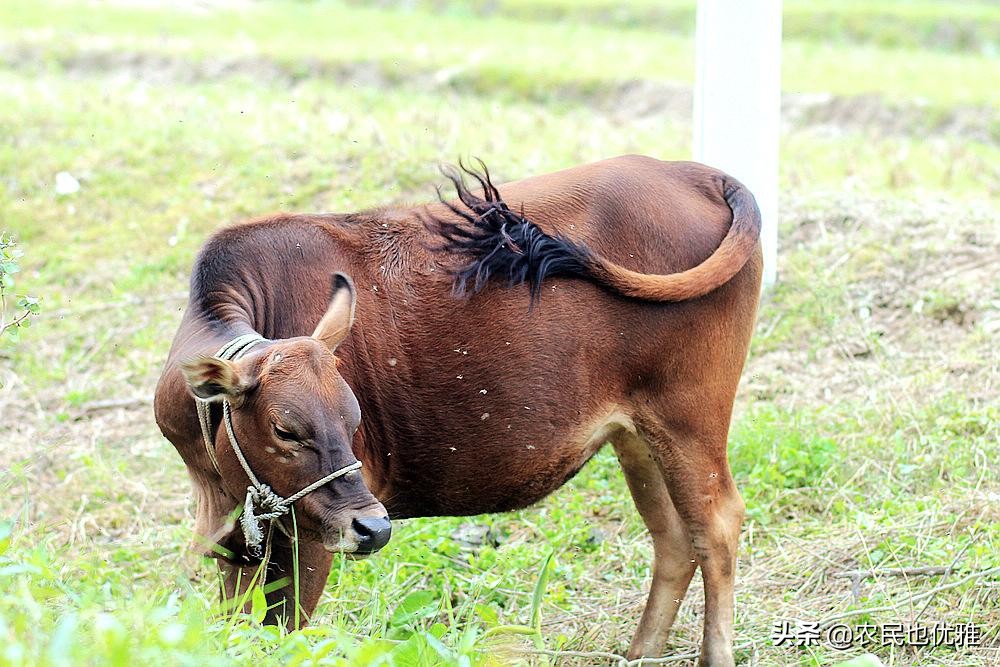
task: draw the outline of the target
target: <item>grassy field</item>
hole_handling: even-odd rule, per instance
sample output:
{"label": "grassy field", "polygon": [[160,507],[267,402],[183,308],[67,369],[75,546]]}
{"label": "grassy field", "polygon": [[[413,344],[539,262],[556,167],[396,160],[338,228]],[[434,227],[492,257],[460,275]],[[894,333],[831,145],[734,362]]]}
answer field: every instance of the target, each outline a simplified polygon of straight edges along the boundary
{"label": "grassy field", "polygon": [[[152,390],[182,309],[192,257],[209,232],[228,222],[281,209],[342,211],[432,198],[439,163],[477,154],[503,181],[631,151],[679,160],[689,157],[691,51],[690,2],[670,13],[644,0],[608,15],[608,2],[384,3],[378,8],[322,3],[205,3],[178,10],[154,1],[107,3],[9,0],[0,19],[0,229],[14,233],[26,253],[16,289],[41,296],[43,311],[18,344],[0,344],[0,665],[259,664],[540,664],[538,648],[561,652],[550,664],[612,664],[573,653],[624,652],[644,602],[652,548],[611,452],[601,452],[571,483],[532,510],[495,516],[404,521],[380,556],[359,562],[337,560],[313,628],[291,634],[259,625],[257,616],[220,614],[214,566],[186,553],[192,523],[186,472],[152,420]],[[802,2],[786,2],[780,279],[763,304],[730,438],[732,466],[748,508],[738,569],[736,634],[742,665],[829,665],[870,650],[890,665],[979,665],[1000,662],[1000,574],[981,574],[1000,566],[1000,219],[1000,88],[1000,59],[986,47],[1000,20],[995,4],[938,2],[821,3],[813,17]],[[978,648],[774,646],[770,630],[778,620],[827,621],[844,614],[846,623],[976,623],[987,635]],[[677,622],[669,652],[690,655],[699,641],[702,598],[697,578]],[[893,576],[890,569],[947,567],[945,576]],[[80,183],[78,192],[57,194],[55,174],[66,171]],[[488,526],[489,538],[472,548],[456,535]],[[976,26],[963,42],[940,26]],[[508,631],[535,619],[538,637]],[[836,574],[861,568],[875,573],[855,581]],[[871,28],[870,16],[897,27],[893,30]]]}
{"label": "grassy field", "polygon": [[[994,6],[980,0],[973,2],[930,0],[786,0],[783,4],[783,31],[786,38],[818,41],[822,40],[894,47],[910,47],[992,54],[1000,35],[1000,26]],[[629,28],[642,26],[668,32],[690,35],[694,30],[695,2],[691,0],[635,0],[625,3],[603,0],[483,0],[469,2],[436,0],[382,0],[382,6],[418,7],[444,14],[514,17],[534,21],[569,20],[599,23]],[[355,5],[364,6],[360,0],[352,0]]]}

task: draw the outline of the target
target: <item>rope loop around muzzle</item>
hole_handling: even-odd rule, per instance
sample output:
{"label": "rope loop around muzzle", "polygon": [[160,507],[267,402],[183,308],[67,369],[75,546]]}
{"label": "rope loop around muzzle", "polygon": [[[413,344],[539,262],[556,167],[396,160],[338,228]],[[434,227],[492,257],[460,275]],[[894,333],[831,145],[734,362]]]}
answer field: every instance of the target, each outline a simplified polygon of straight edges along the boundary
{"label": "rope loop around muzzle", "polygon": [[[361,461],[356,461],[330,473],[287,498],[282,498],[256,476],[245,457],[236,437],[231,416],[232,407],[228,399],[223,399],[223,422],[230,444],[249,480],[242,514],[239,520],[248,550],[253,557],[260,558],[262,553],[261,546],[265,538],[262,523],[269,522],[288,534],[280,520],[296,501],[333,480],[361,468]],[[238,360],[253,347],[266,339],[252,332],[239,336],[224,345],[214,357],[223,360]],[[209,409],[210,401],[195,398],[204,443],[210,459],[221,479],[222,473],[215,452]],[[267,530],[268,548],[273,530]]]}

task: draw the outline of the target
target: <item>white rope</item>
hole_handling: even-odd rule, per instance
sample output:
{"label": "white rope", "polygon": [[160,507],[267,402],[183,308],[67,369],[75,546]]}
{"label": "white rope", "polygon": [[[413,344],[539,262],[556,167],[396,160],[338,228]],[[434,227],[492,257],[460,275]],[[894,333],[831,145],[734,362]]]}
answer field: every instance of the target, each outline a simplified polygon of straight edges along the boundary
{"label": "white rope", "polygon": [[259,488],[263,486],[250,467],[240,447],[236,438],[233,426],[231,414],[231,406],[228,400],[223,401],[223,420],[229,440],[238,460],[246,473],[253,487]]}
{"label": "white rope", "polygon": [[196,404],[203,440],[206,450],[216,472],[221,475],[220,467],[215,452],[215,448],[210,436],[211,428],[209,405],[208,401],[196,398]]}
{"label": "white rope", "polygon": [[[211,430],[210,401],[197,398],[195,400],[205,448],[216,472],[221,476],[221,471],[216,454]],[[255,333],[249,333],[237,337],[228,342],[216,353],[215,357],[224,360],[237,359],[241,357],[251,348],[266,339]]]}
{"label": "white rope", "polygon": [[[283,498],[259,480],[248,463],[237,440],[233,425],[230,401],[223,399],[223,421],[231,446],[250,482],[248,487],[240,523],[248,550],[255,557],[261,556],[261,546],[265,537],[261,524],[270,521],[262,564],[265,572],[271,549],[271,536],[275,525],[287,535],[290,535],[279,519],[286,514],[295,502],[331,481],[361,468],[362,462],[356,461],[330,473],[287,498]],[[243,334],[224,345],[215,356],[224,360],[235,360],[240,358],[251,348],[265,339],[256,334]],[[214,450],[208,402],[201,399],[196,399],[203,439],[216,471],[221,475],[221,470]]]}
{"label": "white rope", "polygon": [[361,468],[363,463],[360,461],[356,461],[331,473],[325,477],[320,479],[291,496],[283,500],[282,504],[289,506],[309,493],[321,487],[331,481]]}
{"label": "white rope", "polygon": [[282,498],[265,485],[261,487],[248,486],[243,512],[240,521],[248,547],[258,549],[264,537],[261,528],[261,521],[273,521],[281,516],[288,510],[281,505]]}

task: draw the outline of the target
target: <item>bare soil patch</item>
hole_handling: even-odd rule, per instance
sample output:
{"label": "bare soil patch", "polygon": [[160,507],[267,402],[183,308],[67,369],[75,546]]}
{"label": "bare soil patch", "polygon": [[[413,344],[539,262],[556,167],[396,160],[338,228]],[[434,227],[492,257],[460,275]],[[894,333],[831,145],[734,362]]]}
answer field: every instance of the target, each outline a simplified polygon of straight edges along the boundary
{"label": "bare soil patch", "polygon": [[[985,404],[1000,397],[1000,351],[994,343],[1000,328],[1000,215],[987,204],[961,204],[930,198],[920,201],[861,199],[832,194],[819,200],[788,200],[783,209],[779,278],[811,292],[817,326],[750,356],[745,382],[748,395],[798,405],[857,397],[882,403],[890,397],[922,404],[954,393]],[[787,297],[778,289],[776,308],[763,303],[759,331],[779,328],[784,317],[780,302]],[[810,259],[805,265],[795,261],[796,254]]]}

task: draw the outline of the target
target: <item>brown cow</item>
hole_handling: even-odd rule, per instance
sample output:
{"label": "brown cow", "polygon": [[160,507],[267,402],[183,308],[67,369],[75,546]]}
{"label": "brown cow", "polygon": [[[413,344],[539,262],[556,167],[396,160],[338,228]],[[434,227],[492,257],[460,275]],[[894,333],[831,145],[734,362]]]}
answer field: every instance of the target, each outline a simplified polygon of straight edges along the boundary
{"label": "brown cow", "polygon": [[[729,470],[726,445],[733,401],[751,336],[760,288],[759,214],[751,194],[732,178],[699,164],[626,156],[495,187],[482,174],[483,197],[475,196],[455,178],[460,200],[417,207],[386,208],[357,214],[281,215],[223,229],[210,238],[194,265],[189,303],[155,394],[156,422],[187,463],[197,500],[196,532],[203,549],[219,556],[230,597],[249,581],[260,559],[231,521],[245,499],[266,515],[265,501],[247,496],[254,472],[280,499],[306,492],[295,504],[299,540],[301,613],[313,612],[330,570],[332,552],[371,553],[387,542],[390,518],[499,512],[527,507],[563,485],[608,441],[613,445],[654,546],[652,588],[628,656],[659,655],[697,565],[702,569],[706,599],[702,664],[731,665],[734,567],[744,506]],[[266,580],[273,583],[291,571],[290,539],[276,532]],[[269,594],[269,621],[292,623],[292,585],[285,583]],[[251,346],[242,353],[211,356],[234,338]],[[193,394],[205,401],[206,449]],[[221,402],[231,417],[226,428],[218,406]]]}

